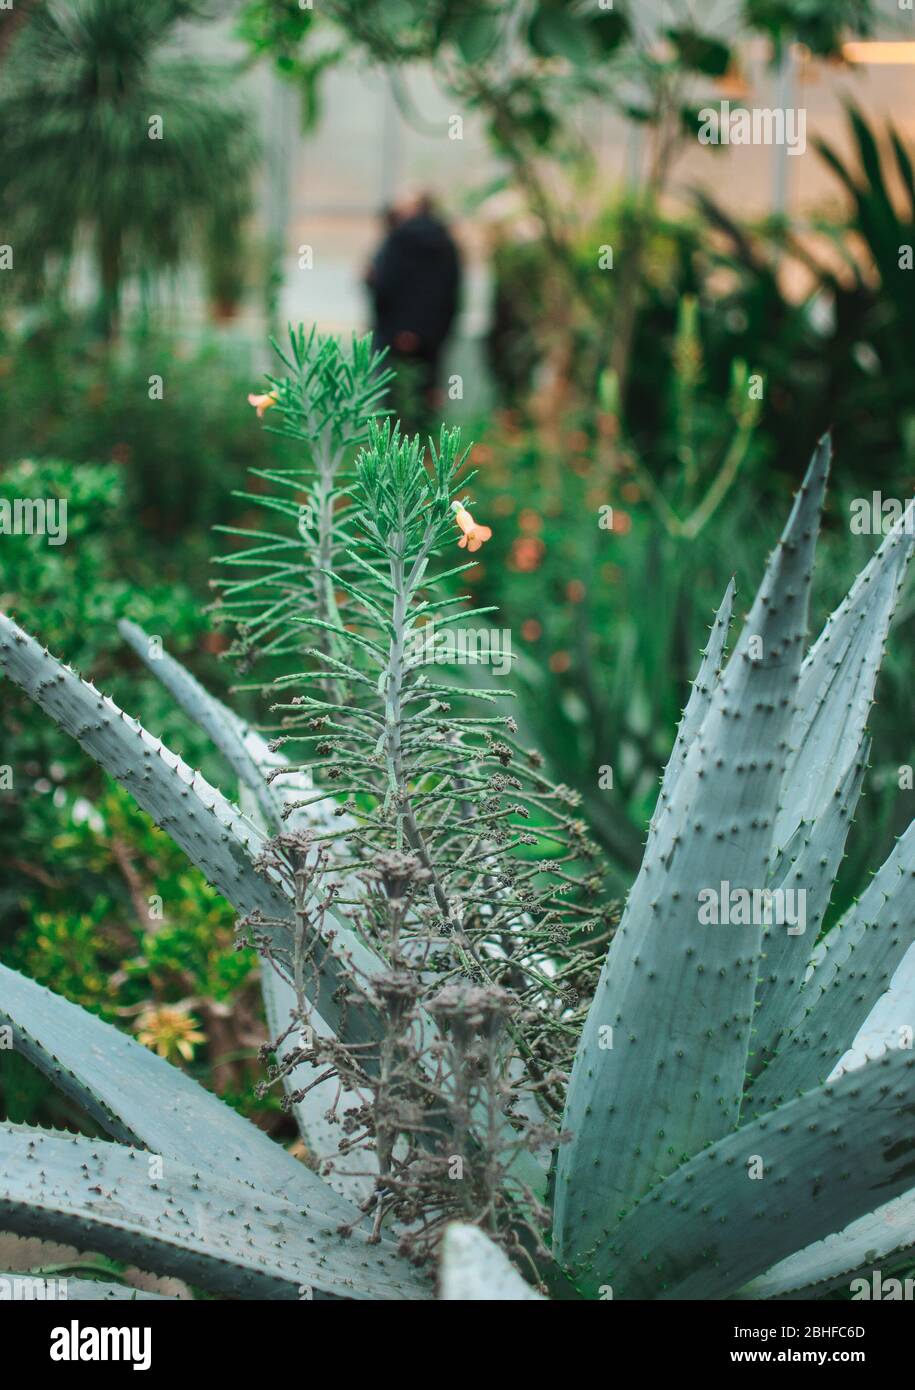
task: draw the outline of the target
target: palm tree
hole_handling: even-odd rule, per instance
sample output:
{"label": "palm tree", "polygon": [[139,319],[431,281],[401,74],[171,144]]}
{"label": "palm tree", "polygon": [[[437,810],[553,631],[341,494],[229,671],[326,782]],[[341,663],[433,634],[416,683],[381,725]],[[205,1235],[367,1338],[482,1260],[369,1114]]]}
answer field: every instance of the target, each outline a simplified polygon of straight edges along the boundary
{"label": "palm tree", "polygon": [[258,143],[246,110],[228,95],[229,70],[201,63],[175,52],[173,41],[181,20],[201,14],[194,0],[50,0],[35,9],[7,51],[0,75],[0,216],[4,242],[14,245],[14,265],[33,292],[55,269],[64,276],[74,249],[88,238],[98,280],[100,322],[106,337],[116,332],[122,286],[127,275],[174,266],[192,250],[235,235],[248,208]]}

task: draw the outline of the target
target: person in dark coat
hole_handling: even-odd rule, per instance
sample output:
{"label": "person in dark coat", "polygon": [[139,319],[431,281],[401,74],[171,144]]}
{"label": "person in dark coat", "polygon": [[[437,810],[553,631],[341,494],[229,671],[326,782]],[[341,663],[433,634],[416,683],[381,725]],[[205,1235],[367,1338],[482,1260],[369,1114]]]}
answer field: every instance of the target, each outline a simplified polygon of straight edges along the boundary
{"label": "person in dark coat", "polygon": [[436,408],[441,357],[457,312],[461,274],[458,250],[444,222],[436,215],[431,199],[424,194],[411,202],[386,210],[384,216],[387,231],[366,276],[374,314],[374,334],[377,349],[388,347],[388,363],[412,383],[412,393],[426,410]]}

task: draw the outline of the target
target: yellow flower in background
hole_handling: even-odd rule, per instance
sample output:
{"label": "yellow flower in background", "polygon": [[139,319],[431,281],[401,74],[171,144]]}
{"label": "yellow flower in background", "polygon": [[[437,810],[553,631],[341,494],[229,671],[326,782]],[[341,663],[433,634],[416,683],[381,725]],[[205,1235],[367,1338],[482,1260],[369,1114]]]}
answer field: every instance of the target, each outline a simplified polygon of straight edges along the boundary
{"label": "yellow flower in background", "polygon": [[455,522],[463,534],[458,542],[459,548],[467,548],[472,554],[480,549],[483,543],[491,538],[492,534],[491,527],[476,524],[473,518],[460,502],[452,502],[452,507],[455,514]]}
{"label": "yellow flower in background", "polygon": [[194,1046],[206,1042],[205,1035],[199,1029],[199,1024],[193,1016],[179,1007],[162,1006],[145,1009],[136,1022],[138,1042],[153,1050],[161,1057],[169,1061],[175,1052],[186,1061],[193,1060]]}
{"label": "yellow flower in background", "polygon": [[262,417],[265,411],[277,403],[277,395],[273,392],[263,394],[258,394],[250,393],[248,396],[248,403],[255,407],[258,418]]}

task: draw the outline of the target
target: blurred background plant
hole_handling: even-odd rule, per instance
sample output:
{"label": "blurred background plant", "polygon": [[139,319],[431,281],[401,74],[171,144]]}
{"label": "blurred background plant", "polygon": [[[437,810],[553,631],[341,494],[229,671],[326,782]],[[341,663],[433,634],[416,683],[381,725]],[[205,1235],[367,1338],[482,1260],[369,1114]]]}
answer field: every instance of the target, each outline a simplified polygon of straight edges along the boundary
{"label": "blurred background plant", "polygon": [[[189,1027],[190,1053],[173,1050],[172,1059],[189,1065],[231,1100],[252,1107],[257,1049],[263,1039],[252,976],[253,956],[234,952],[233,912],[129,797],[100,773],[72,740],[36,718],[29,702],[5,690],[1,761],[12,773],[0,799],[0,948],[4,961],[133,1032],[142,1028],[153,1043],[168,1036],[170,1006],[200,1028]],[[115,689],[144,709],[142,717],[184,747],[190,759],[216,777],[208,743],[159,690],[140,676],[136,663],[113,638],[118,618],[127,614],[181,646],[197,648],[197,665],[224,686],[224,670],[212,654],[208,619],[199,598],[182,580],[180,555],[168,573],[160,564],[165,547],[144,543],[118,466],[28,460],[8,468],[0,481],[0,502],[21,497],[66,499],[68,541],[60,546],[37,545],[35,535],[4,535],[0,547],[0,605],[40,629],[47,644],[94,678],[99,690]],[[70,1123],[74,1117],[20,1058],[6,1051],[0,1058],[0,1084],[11,1119],[26,1121],[39,1115]]]}
{"label": "blurred background plant", "polygon": [[[285,441],[253,431],[247,398],[258,362],[243,342],[207,334],[193,341],[150,325],[135,328],[114,353],[102,351],[84,337],[79,323],[65,319],[27,333],[0,332],[0,444],[4,465],[25,457],[65,458],[76,463],[110,463],[120,478],[122,536],[112,533],[111,546],[128,565],[145,554],[160,572],[189,580],[200,591],[210,550],[208,527],[238,514],[230,490],[245,479],[247,469],[294,459]],[[137,556],[129,532],[141,539],[141,556]],[[179,534],[184,540],[180,554],[172,544]]]}
{"label": "blurred background plant", "polygon": [[75,0],[34,5],[1,74],[0,120],[5,134],[0,152],[0,208],[28,294],[51,301],[61,296],[79,240],[90,243],[98,293],[94,319],[100,333],[111,338],[119,328],[123,284],[129,276],[138,276],[141,286],[215,240],[231,243],[250,205],[250,186],[259,147],[251,125],[229,93],[230,71],[167,50],[177,24],[201,10],[194,0],[150,0],[139,7],[128,0]]}
{"label": "blurred background plant", "polygon": [[[818,139],[815,150],[847,196],[847,214],[817,216],[811,228],[838,258],[833,265],[788,221],[778,218],[760,226],[741,226],[707,195],[697,195],[697,202],[716,240],[718,265],[731,277],[731,287],[717,305],[721,323],[733,326],[730,345],[735,352],[752,351],[769,384],[762,422],[772,460],[794,460],[801,419],[832,425],[838,437],[854,443],[855,455],[843,468],[844,475],[882,482],[902,464],[907,481],[915,474],[915,441],[910,387],[912,364],[909,329],[915,302],[912,256],[915,245],[915,185],[911,151],[891,121],[881,128],[854,105],[845,110],[850,157],[843,159],[831,145]],[[804,274],[807,288],[801,297],[785,293],[782,274],[786,260]]]}

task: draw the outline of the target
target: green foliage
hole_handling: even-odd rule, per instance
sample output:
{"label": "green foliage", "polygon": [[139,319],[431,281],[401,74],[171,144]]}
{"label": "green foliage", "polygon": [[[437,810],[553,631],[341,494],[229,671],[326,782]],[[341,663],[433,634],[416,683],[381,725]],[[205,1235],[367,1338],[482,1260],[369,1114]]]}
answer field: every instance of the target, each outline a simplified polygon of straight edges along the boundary
{"label": "green foliage", "polygon": [[[184,646],[205,631],[197,602],[187,585],[173,583],[170,576],[155,581],[157,553],[146,559],[131,532],[130,487],[124,469],[112,463],[66,463],[53,455],[48,458],[28,456],[5,468],[0,483],[0,497],[12,503],[16,499],[55,499],[66,504],[66,538],[64,544],[53,544],[40,534],[4,534],[0,548],[0,587],[5,605],[30,622],[39,616],[50,642],[88,667],[111,653],[107,635],[115,621],[130,609],[151,628],[164,623],[174,639]],[[115,567],[131,556],[133,563],[133,583],[115,572]],[[80,423],[74,422],[77,437]]]}
{"label": "green foliage", "polygon": [[[28,460],[9,467],[0,481],[0,499],[63,499],[67,505],[67,543],[53,546],[41,535],[4,535],[0,544],[0,593],[5,607],[33,626],[40,624],[50,644],[106,681],[116,677],[149,714],[173,732],[177,726],[172,710],[149,691],[145,697],[110,645],[109,636],[118,618],[129,610],[155,630],[165,630],[185,648],[201,639],[205,622],[190,592],[180,581],[172,585],[145,566],[131,537],[123,474],[115,465],[74,465],[53,460]],[[103,785],[69,739],[61,736],[27,701],[8,702],[2,761],[13,769],[13,786],[0,796],[0,846],[8,869],[0,909],[3,935],[24,926],[30,912],[48,913],[57,901],[43,896],[44,885],[33,871],[68,826],[77,797],[70,789],[75,784],[90,802],[100,793]],[[69,883],[78,914],[93,912],[93,895]],[[131,548],[135,579],[131,584],[114,573],[121,556]],[[179,718],[195,756],[206,757],[206,747]],[[54,862],[45,864],[52,881],[58,876]]]}
{"label": "green foliage", "polygon": [[745,0],[746,19],[757,29],[771,36],[780,51],[785,42],[801,41],[819,56],[835,54],[848,30],[867,37],[873,30],[875,15],[872,0]]}
{"label": "green foliage", "polygon": [[[504,401],[511,406],[527,405],[537,372],[556,359],[577,400],[587,401],[581,421],[587,429],[598,377],[607,365],[610,331],[618,310],[621,293],[619,272],[602,263],[609,247],[616,267],[627,265],[639,254],[640,295],[627,407],[634,429],[650,439],[657,426],[657,397],[666,392],[670,371],[670,342],[675,331],[679,296],[696,292],[701,284],[702,240],[696,219],[673,219],[630,198],[610,202],[592,219],[585,219],[569,231],[569,255],[573,258],[575,278],[589,292],[586,303],[568,295],[565,268],[548,239],[517,235],[510,224],[504,228],[494,248],[494,325],[490,335],[490,365]],[[713,379],[721,392],[721,374],[716,360]],[[561,357],[556,350],[557,338],[569,344]],[[649,393],[652,399],[652,413],[646,408]],[[712,325],[704,323],[706,338]]]}
{"label": "green foliage", "polygon": [[127,277],[153,267],[174,266],[214,226],[230,230],[245,215],[257,149],[245,111],[227,95],[227,72],[166,52],[179,21],[196,8],[179,0],[154,0],[139,7],[127,0],[76,0],[73,4],[40,6],[15,41],[0,83],[0,122],[6,132],[0,157],[3,218],[8,228],[23,297],[65,275],[79,236],[90,238],[100,287],[99,320],[106,334],[116,327],[122,284]]}
{"label": "green foliage", "polygon": [[[149,1008],[178,1006],[203,1032],[207,1046],[194,1048],[194,1073],[235,1094],[246,1109],[266,1108],[251,1097],[251,1059],[261,1038],[249,956],[234,951],[233,916],[218,895],[125,795],[99,775],[94,764],[27,701],[13,696],[6,700],[1,762],[12,770],[12,785],[0,793],[0,851],[5,867],[0,913],[3,960],[131,1031]],[[221,766],[204,737],[152,685],[137,680],[133,663],[111,647],[110,634],[121,616],[130,613],[186,650],[203,641],[207,621],[187,585],[155,573],[155,550],[138,545],[122,467],[32,459],[7,468],[0,483],[0,500],[56,498],[67,503],[67,543],[51,546],[42,535],[4,535],[0,541],[0,593],[3,607],[42,631],[51,645],[117,689],[159,727],[181,740],[192,758],[215,773]],[[6,1111],[16,1119],[71,1119],[15,1060],[4,1053],[0,1086]],[[149,895],[167,905],[159,914]]]}
{"label": "green foliage", "polygon": [[297,85],[300,97],[303,131],[316,126],[321,111],[320,84],[324,72],[338,63],[343,55],[341,46],[323,46],[316,52],[308,52],[319,10],[298,4],[298,0],[250,0],[242,9],[237,28],[239,37],[249,45],[253,57],[271,59],[279,75]]}
{"label": "green foliage", "polygon": [[[8,962],[58,992],[114,1023],[120,1018],[136,1018],[138,1007],[160,1003],[180,1003],[194,997],[229,1005],[248,981],[254,963],[251,955],[234,950],[234,916],[206,881],[119,788],[110,784],[93,804],[66,798],[58,810],[65,826],[49,841],[47,862],[53,869],[53,881],[30,893],[34,922],[19,931],[5,955]],[[111,866],[121,869],[121,883],[112,880]]]}
{"label": "green foliage", "polygon": [[264,52],[273,55],[281,72],[289,72],[293,68],[298,46],[309,35],[316,18],[315,10],[299,5],[297,0],[253,0],[244,9],[239,25],[239,34],[249,42],[256,53]]}
{"label": "green foliage", "polygon": [[[591,0],[389,0],[335,0],[303,18],[293,0],[247,0],[239,27],[256,57],[272,57],[280,70],[294,77],[314,79],[328,53],[332,62],[354,51],[387,66],[434,60],[451,88],[484,113],[494,145],[504,149],[529,141],[533,147],[580,142],[580,133],[572,133],[576,106],[582,95],[599,95],[631,118],[663,126],[683,95],[684,79],[721,76],[730,66],[734,33],[761,33],[772,39],[776,56],[785,41],[799,39],[820,55],[836,55],[847,32],[869,34],[873,21],[873,0],[745,0],[734,15],[710,17],[707,27],[693,20],[667,25],[670,54],[659,52],[653,26],[639,24],[638,6],[621,0],[608,9]],[[308,105],[314,106],[314,90],[306,81]]]}
{"label": "green foliage", "polygon": [[[50,644],[106,682],[117,677],[127,695],[136,696],[145,712],[171,732],[180,727],[191,740],[191,755],[205,758],[207,748],[163,702],[148,691],[145,697],[108,640],[118,618],[129,612],[185,648],[201,640],[206,622],[189,588],[154,572],[153,556],[146,565],[132,530],[123,472],[115,464],[77,466],[52,459],[30,459],[7,468],[0,483],[0,499],[63,499],[67,505],[67,543],[53,546],[41,535],[4,535],[0,547],[0,591],[5,609],[43,630]],[[25,702],[9,705],[3,760],[14,769],[14,786],[0,797],[0,833],[7,862],[30,863],[64,828],[62,802],[74,803],[67,787],[76,780],[91,799],[102,787],[68,738],[63,738]],[[15,891],[3,906],[6,913],[27,888],[21,867],[8,881]],[[134,570],[132,584],[115,573],[123,562]],[[35,909],[48,910],[43,901]]]}
{"label": "green foliage", "polygon": [[[151,575],[166,576],[182,596],[189,578],[198,590],[206,583],[209,557],[202,529],[216,521],[230,521],[239,514],[230,497],[231,486],[242,481],[246,468],[292,462],[291,450],[281,439],[250,430],[252,410],[247,401],[255,370],[250,349],[206,338],[192,346],[180,338],[138,324],[111,350],[100,354],[77,323],[62,320],[0,337],[0,459],[5,467],[22,459],[66,459],[72,463],[115,464],[121,511],[109,518],[108,551],[118,573],[145,588]],[[178,562],[173,541],[181,534],[185,547]],[[142,622],[149,617],[148,607],[137,614]],[[74,505],[72,526],[81,525]],[[78,510],[91,517],[92,506]]]}
{"label": "green foliage", "polygon": [[[803,427],[832,428],[852,445],[854,463],[846,466],[858,482],[884,480],[888,469],[912,471],[912,416],[909,387],[910,367],[905,350],[915,291],[907,259],[915,242],[915,193],[910,152],[892,123],[878,133],[853,106],[847,111],[856,168],[844,161],[830,146],[817,141],[817,149],[851,201],[850,215],[817,217],[814,224],[842,259],[840,272],[823,262],[815,246],[785,225],[742,227],[707,196],[698,199],[712,229],[724,237],[718,267],[731,281],[716,303],[716,314],[735,355],[749,354],[767,381],[762,424],[771,441],[773,461],[794,460]],[[783,288],[786,259],[793,260],[810,287],[800,301],[786,296]],[[863,244],[868,254],[863,259],[857,247]]]}
{"label": "green foliage", "polygon": [[674,46],[679,60],[684,67],[710,77],[722,77],[730,66],[731,52],[729,45],[719,39],[704,35],[693,28],[685,27],[668,28],[667,35]]}

